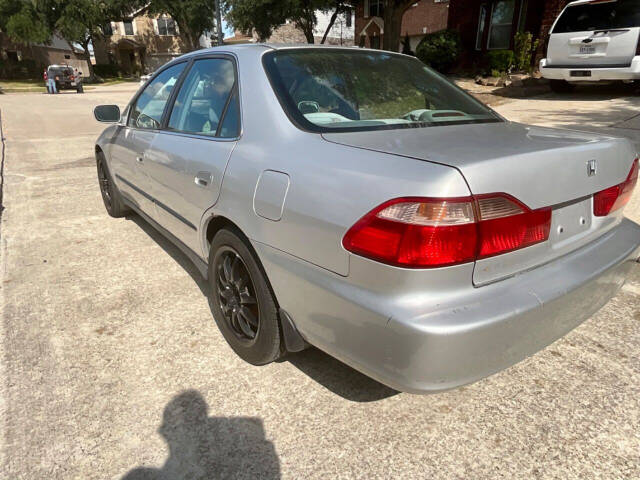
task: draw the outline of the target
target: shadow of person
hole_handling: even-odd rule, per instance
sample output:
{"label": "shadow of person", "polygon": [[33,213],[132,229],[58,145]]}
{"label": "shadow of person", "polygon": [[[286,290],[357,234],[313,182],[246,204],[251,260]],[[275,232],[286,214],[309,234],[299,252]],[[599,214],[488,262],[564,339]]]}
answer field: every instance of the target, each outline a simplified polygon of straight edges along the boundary
{"label": "shadow of person", "polygon": [[161,469],[142,467],[136,468],[127,473],[122,480],[182,480],[238,478],[280,479],[279,460],[272,443],[266,439],[263,424],[259,418],[247,417],[208,417],[208,408],[206,402],[197,391],[190,390],[184,392],[173,398],[165,408],[159,432],[169,445],[169,457]]}

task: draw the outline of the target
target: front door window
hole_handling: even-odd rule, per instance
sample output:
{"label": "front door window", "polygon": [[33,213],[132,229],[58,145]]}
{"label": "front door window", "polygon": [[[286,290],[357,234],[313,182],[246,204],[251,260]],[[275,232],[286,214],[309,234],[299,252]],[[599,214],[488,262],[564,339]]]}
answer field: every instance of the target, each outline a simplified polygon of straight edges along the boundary
{"label": "front door window", "polygon": [[156,129],[160,128],[163,113],[173,88],[185,67],[185,63],[179,63],[166,69],[155,77],[138,97],[135,104],[132,109],[128,125],[139,128],[148,129]]}

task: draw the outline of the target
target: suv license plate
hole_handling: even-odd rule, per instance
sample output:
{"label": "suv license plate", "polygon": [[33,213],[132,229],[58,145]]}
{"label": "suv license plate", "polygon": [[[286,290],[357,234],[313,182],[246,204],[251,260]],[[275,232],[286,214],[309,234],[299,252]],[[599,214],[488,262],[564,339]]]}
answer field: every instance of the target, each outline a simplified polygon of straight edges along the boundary
{"label": "suv license plate", "polygon": [[594,54],[596,49],[595,50],[595,46],[580,46],[579,52],[581,53],[579,54]]}
{"label": "suv license plate", "polygon": [[591,71],[589,70],[575,70],[570,72],[570,76],[573,77],[591,77]]}

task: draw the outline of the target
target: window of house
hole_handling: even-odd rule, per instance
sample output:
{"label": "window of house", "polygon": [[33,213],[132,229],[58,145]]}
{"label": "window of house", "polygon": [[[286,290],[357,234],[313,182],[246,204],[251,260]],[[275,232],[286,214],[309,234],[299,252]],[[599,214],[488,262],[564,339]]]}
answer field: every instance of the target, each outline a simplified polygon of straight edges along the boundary
{"label": "window of house", "polygon": [[480,8],[477,33],[475,46],[476,50],[482,50],[482,44],[484,36],[487,16],[488,16],[488,12],[489,8],[487,4],[481,4]]}
{"label": "window of house", "polygon": [[159,35],[175,35],[177,34],[175,21],[170,18],[158,18],[157,21]]}
{"label": "window of house", "polygon": [[351,10],[347,10],[345,13],[346,28],[347,26],[348,28],[352,26],[352,14]]}
{"label": "window of house", "polygon": [[225,59],[214,58],[196,61],[186,77],[175,102],[168,125],[171,130],[202,135],[226,137],[237,137],[239,128],[239,116],[238,99],[235,93],[235,75],[233,61]]}
{"label": "window of house", "polygon": [[134,35],[133,25],[133,21],[132,19],[128,19],[123,21],[124,29],[124,34],[127,35]]}
{"label": "window of house", "polygon": [[185,67],[186,63],[180,63],[170,67],[163,71],[152,80],[138,97],[135,104],[132,109],[128,124],[135,127],[149,129],[156,129],[160,127],[163,113],[170,96],[172,90]]}
{"label": "window of house", "polygon": [[384,4],[383,0],[369,0],[369,12],[368,16],[374,16],[383,17],[384,13]]}
{"label": "window of house", "polygon": [[509,49],[510,43],[514,12],[515,0],[499,0],[493,4],[489,29],[489,35],[487,49]]}

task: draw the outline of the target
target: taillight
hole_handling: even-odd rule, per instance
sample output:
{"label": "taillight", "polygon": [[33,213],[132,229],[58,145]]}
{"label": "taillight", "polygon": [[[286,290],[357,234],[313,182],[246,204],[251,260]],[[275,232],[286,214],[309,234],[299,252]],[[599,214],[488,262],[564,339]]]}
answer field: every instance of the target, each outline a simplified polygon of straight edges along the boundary
{"label": "taillight", "polygon": [[635,186],[638,180],[639,160],[636,158],[632,164],[631,169],[625,181],[617,185],[608,188],[594,194],[593,201],[593,210],[595,216],[605,216],[612,212],[624,207],[629,201]]}
{"label": "taillight", "polygon": [[479,247],[478,258],[493,256],[522,248],[547,240],[549,235],[551,222],[551,208],[546,208],[533,211],[513,198],[506,195],[479,196],[478,201],[480,215],[479,230]]}
{"label": "taillight", "polygon": [[379,206],[360,219],[345,235],[342,245],[349,251],[388,264],[409,268],[425,268],[440,267],[464,263],[518,249],[544,241],[548,238],[551,220],[551,209],[533,211],[506,194],[496,194],[491,196],[452,198],[430,198],[414,197],[394,199]]}

